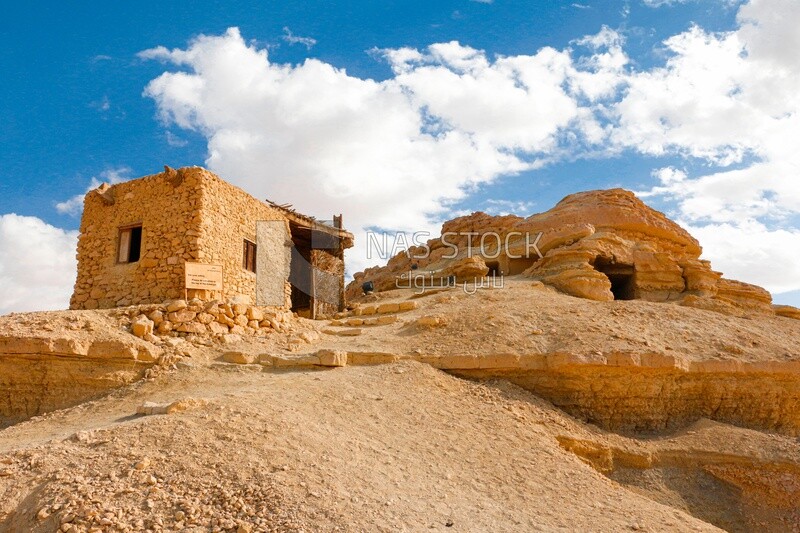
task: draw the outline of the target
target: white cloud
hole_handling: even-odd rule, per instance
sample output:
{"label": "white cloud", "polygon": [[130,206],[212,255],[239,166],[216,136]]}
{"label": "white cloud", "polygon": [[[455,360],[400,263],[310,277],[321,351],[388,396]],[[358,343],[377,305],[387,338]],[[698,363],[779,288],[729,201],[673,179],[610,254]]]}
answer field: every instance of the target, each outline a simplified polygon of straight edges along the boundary
{"label": "white cloud", "polygon": [[90,102],[88,106],[96,110],[101,113],[104,113],[110,110],[111,106],[110,101],[107,95],[105,95],[99,100]]}
{"label": "white cloud", "polygon": [[[344,71],[312,58],[297,66],[271,63],[267,51],[246,43],[234,27],[221,36],[199,36],[184,50],[160,47],[142,52],[139,57],[172,63],[184,70],[164,73],[149,83],[144,93],[156,100],[162,122],[201,132],[209,139],[207,166],[258,197],[293,203],[300,210],[327,218],[329,211],[345,211],[347,225],[358,232],[375,227],[396,230],[434,229],[450,204],[463,198],[478,185],[542,164],[538,160],[565,148],[560,135],[574,125],[581,135],[569,137],[568,142],[592,142],[601,138],[592,110],[577,103],[588,93],[597,98],[610,92],[609,76],[615,67],[600,57],[608,52],[607,42],[592,43],[583,67],[574,61],[570,52],[545,48],[533,55],[490,58],[483,52],[454,42],[433,44],[425,50],[403,49],[379,51],[396,73],[384,83],[350,76]],[[350,254],[351,265],[366,266],[358,252]],[[608,29],[603,41],[614,41]]]}
{"label": "white cloud", "polygon": [[519,201],[499,199],[486,199],[483,204],[483,211],[488,214],[496,216],[508,215],[510,214],[525,217],[530,215],[535,205],[535,202],[527,201]]}
{"label": "white cloud", "polygon": [[56,203],[55,207],[58,212],[62,214],[67,214],[72,216],[76,216],[81,213],[85,194],[79,194],[81,195],[76,195],[64,201]]}
{"label": "white cloud", "polygon": [[52,226],[35,217],[21,216],[14,214],[0,215],[0,314],[16,311],[67,309],[76,277],[76,261],[77,231],[66,231]]}
{"label": "white cloud", "polygon": [[302,44],[309,50],[315,45],[317,44],[317,40],[313,38],[307,37],[295,36],[292,32],[288,27],[283,27],[284,34],[282,37],[282,39],[290,44]]}
{"label": "white cloud", "polygon": [[[356,77],[314,58],[299,65],[274,64],[265,50],[246,44],[235,28],[220,36],[201,36],[182,49],[156,48],[142,52],[139,57],[159,60],[178,68],[151,81],[144,93],[156,101],[163,123],[200,132],[208,139],[208,166],[257,196],[293,203],[303,211],[327,217],[328,210],[345,211],[347,225],[358,232],[371,227],[401,230],[429,229],[450,212],[449,206],[498,178],[566,157],[607,156],[633,150],[651,156],[678,156],[710,167],[706,173],[669,167],[654,170],[655,187],[643,193],[673,202],[678,216],[698,234],[706,247],[706,257],[735,277],[762,282],[775,292],[800,288],[800,274],[788,267],[779,278],[764,275],[751,260],[752,252],[729,246],[737,233],[762,244],[757,251],[765,258],[772,246],[774,263],[787,262],[779,242],[795,242],[796,229],[786,223],[800,211],[800,154],[795,145],[800,133],[800,35],[794,30],[800,21],[800,4],[792,0],[753,0],[739,9],[737,29],[716,34],[695,26],[664,41],[664,65],[643,69],[628,62],[623,35],[605,26],[596,34],[576,39],[566,51],[545,47],[529,55],[493,57],[457,42],[435,43],[424,49],[404,48],[372,51],[390,64],[394,76],[381,82]],[[358,252],[349,255],[351,265],[365,266]]]}
{"label": "white cloud", "polygon": [[85,194],[94,189],[104,182],[113,184],[130,179],[130,175],[131,169],[126,167],[106,170],[100,173],[100,180],[96,177],[92,177],[85,193],[76,195],[64,201],[55,204],[56,211],[62,214],[67,214],[73,216],[79,215],[82,211]]}
{"label": "white cloud", "polygon": [[184,139],[170,131],[165,131],[165,137],[168,145],[174,147],[183,147],[188,145],[188,141]]}
{"label": "white cloud", "polygon": [[701,226],[686,225],[687,229],[704,245],[704,256],[713,260],[713,268],[724,273],[727,278],[744,280],[767,288],[776,294],[796,290],[800,287],[800,262],[798,258],[800,247],[800,229],[781,229],[771,230],[756,221],[746,221],[737,224],[726,223]]}
{"label": "white cloud", "polygon": [[649,7],[654,8],[658,8],[663,6],[667,6],[684,3],[688,2],[690,0],[642,0],[643,4]]}
{"label": "white cloud", "polygon": [[[740,27],[730,32],[710,33],[696,27],[664,41],[669,57],[663,67],[631,74],[626,95],[615,107],[619,122],[612,136],[615,143],[651,154],[679,154],[707,161],[718,169],[695,177],[674,169],[662,169],[656,174],[661,183],[646,193],[674,201],[679,213],[704,246],[705,256],[728,275],[759,283],[776,292],[800,289],[800,273],[797,269],[799,229],[785,224],[800,212],[800,152],[796,148],[800,132],[800,59],[796,53],[800,40],[795,28],[800,24],[800,4],[792,0],[754,0],[740,8],[737,17]],[[733,247],[735,241],[750,243]]]}

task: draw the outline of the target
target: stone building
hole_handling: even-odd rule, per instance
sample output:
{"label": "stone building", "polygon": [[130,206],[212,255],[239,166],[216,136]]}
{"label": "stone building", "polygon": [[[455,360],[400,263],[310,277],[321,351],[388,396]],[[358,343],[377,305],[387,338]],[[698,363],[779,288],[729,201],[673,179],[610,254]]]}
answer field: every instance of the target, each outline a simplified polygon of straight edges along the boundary
{"label": "stone building", "polygon": [[[344,250],[353,245],[353,235],[341,228],[341,215],[328,224],[298,213],[288,207],[260,201],[201,167],[174,169],[166,167],[164,172],[113,185],[104,184],[86,195],[78,245],[78,275],[70,305],[71,309],[93,309],[162,302],[169,299],[192,298],[228,300],[292,310],[310,316],[338,311],[344,307]],[[221,289],[186,288],[186,269],[207,264],[221,276]]]}

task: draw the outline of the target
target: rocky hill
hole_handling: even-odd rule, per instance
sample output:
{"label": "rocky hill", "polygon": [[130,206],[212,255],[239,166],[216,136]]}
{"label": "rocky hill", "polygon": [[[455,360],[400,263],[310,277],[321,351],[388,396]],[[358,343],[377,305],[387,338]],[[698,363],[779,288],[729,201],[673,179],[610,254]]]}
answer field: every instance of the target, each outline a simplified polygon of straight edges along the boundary
{"label": "rocky hill", "polygon": [[[800,531],[800,321],[793,309],[773,310],[760,290],[725,281],[699,260],[700,245],[661,215],[634,210],[603,225],[603,207],[575,211],[575,197],[558,205],[559,228],[594,220],[586,236],[542,250],[544,258],[574,257],[563,276],[576,281],[589,266],[611,286],[609,265],[632,265],[637,276],[655,257],[667,272],[678,267],[684,288],[662,292],[655,281],[676,282],[669,274],[630,279],[632,299],[578,296],[553,281],[554,270],[535,263],[497,283],[460,283],[431,289],[391,288],[404,269],[400,258],[369,274],[381,291],[353,295],[349,311],[316,322],[239,303],[183,301],[108,310],[17,314],[0,317],[0,531],[475,531]],[[487,262],[439,258],[416,269],[465,277],[471,268],[486,274]],[[509,227],[555,220],[552,214],[524,219],[475,215],[448,223],[448,227],[503,223]],[[636,207],[625,193],[611,192],[615,202]],[[226,328],[194,328],[193,323],[222,323]],[[690,279],[710,281],[700,289]]]}
{"label": "rocky hill", "polygon": [[773,314],[800,317],[800,311],[784,306],[771,306],[771,294],[762,288],[738,281],[723,278],[722,273],[712,270],[710,262],[700,258],[703,249],[694,238],[663,214],[647,206],[631,192],[621,189],[580,192],[566,197],[550,210],[524,218],[513,216],[491,216],[478,212],[446,222],[439,237],[392,257],[385,266],[372,268],[355,274],[347,289],[349,297],[357,298],[365,282],[371,282],[377,291],[391,290],[423,275],[439,278],[455,277],[459,282],[486,275],[522,275],[540,281],[567,294],[598,301],[643,299],[649,301],[677,301],[683,305],[715,310],[730,314]]}

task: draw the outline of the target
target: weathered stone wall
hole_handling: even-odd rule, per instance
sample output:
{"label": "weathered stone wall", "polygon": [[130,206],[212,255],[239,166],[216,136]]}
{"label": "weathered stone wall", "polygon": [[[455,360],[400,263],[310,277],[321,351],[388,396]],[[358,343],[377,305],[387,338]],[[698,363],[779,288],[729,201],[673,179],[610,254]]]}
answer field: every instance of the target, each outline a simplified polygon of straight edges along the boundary
{"label": "weathered stone wall", "polygon": [[[280,243],[265,243],[283,246],[288,225],[281,213],[201,168],[194,167],[168,171],[108,187],[102,186],[86,195],[78,249],[79,272],[70,307],[74,309],[96,309],[157,302],[184,297],[184,263],[188,261],[224,265],[223,293],[190,290],[189,295],[208,299],[241,296],[247,301],[255,301],[256,274],[245,270],[242,264],[244,238],[256,243],[256,222],[260,220],[282,221],[286,226],[286,232],[271,236]],[[140,223],[142,227],[142,249],[139,262],[117,263],[119,228]],[[288,276],[276,272],[283,280]]]}
{"label": "weathered stone wall", "polygon": [[264,335],[272,330],[279,331],[285,329],[281,324],[289,324],[292,315],[290,311],[269,307],[256,306],[243,303],[221,302],[216,300],[208,301],[193,299],[188,302],[184,300],[175,300],[158,304],[150,304],[130,307],[127,311],[132,318],[131,333],[138,337],[153,340],[150,335],[165,336],[208,335],[215,336],[224,335],[229,333],[247,335]]}
{"label": "weathered stone wall", "polygon": [[[78,276],[71,304],[71,309],[95,309],[154,303],[186,297],[204,300],[232,300],[249,304],[256,303],[281,308],[291,308],[291,286],[289,282],[290,226],[285,212],[255,198],[199,166],[174,170],[168,168],[162,173],[111,186],[105,184],[86,195],[78,249]],[[223,291],[191,290],[184,292],[185,262],[223,265]],[[332,309],[338,310],[342,302],[344,266],[341,251],[318,251],[320,269],[332,275],[322,285],[327,300],[334,301]],[[139,261],[128,263],[117,263],[121,228],[140,224],[142,231],[142,249]],[[244,240],[257,243],[257,274],[246,269],[243,264]],[[258,222],[267,222],[265,231],[258,233]],[[261,298],[256,295],[260,278]]]}
{"label": "weathered stone wall", "polygon": [[[242,295],[248,303],[256,303],[256,274],[244,269],[242,264],[244,239],[257,243],[257,221],[283,221],[286,226],[286,232],[281,234],[276,232],[269,241],[259,242],[259,246],[278,249],[284,246],[285,235],[289,232],[288,223],[281,212],[256,199],[242,190],[222,180],[206,170],[197,168],[197,176],[201,183],[200,213],[198,218],[199,242],[198,259],[203,263],[222,264],[224,271],[224,294],[214,296],[225,298]],[[284,279],[288,278],[285,272],[259,272],[260,276],[279,276]],[[206,299],[210,297],[198,291],[188,295]]]}
{"label": "weathered stone wall", "polygon": [[341,310],[344,304],[344,262],[339,250],[315,249],[311,251],[314,268],[314,286],[316,298],[317,315],[332,315]]}
{"label": "weathered stone wall", "polygon": [[[78,245],[78,276],[69,308],[80,309],[107,308],[177,298],[182,294],[185,261],[199,260],[197,222],[200,218],[200,189],[197,183],[203,174],[185,171],[179,184],[167,171],[109,187],[105,185],[86,195]],[[142,224],[142,246],[140,260],[133,263],[117,263],[119,228],[138,223]]]}

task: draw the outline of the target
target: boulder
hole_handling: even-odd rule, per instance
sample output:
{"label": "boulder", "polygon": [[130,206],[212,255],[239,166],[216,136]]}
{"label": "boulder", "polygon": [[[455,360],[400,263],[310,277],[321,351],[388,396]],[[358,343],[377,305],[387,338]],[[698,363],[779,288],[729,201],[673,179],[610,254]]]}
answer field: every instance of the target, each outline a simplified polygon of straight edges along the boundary
{"label": "boulder", "polygon": [[256,360],[256,356],[242,352],[238,351],[230,351],[223,353],[223,360],[226,362],[236,364],[253,364]]}
{"label": "boulder", "polygon": [[265,316],[263,311],[256,307],[250,307],[247,312],[247,316],[249,320],[253,321],[254,320],[259,322],[264,320]]}
{"label": "boulder", "polygon": [[153,311],[148,315],[149,319],[153,321],[154,325],[157,327],[164,319],[164,314],[161,310],[157,309]]}
{"label": "boulder", "polygon": [[166,309],[168,313],[179,311],[188,308],[188,303],[184,300],[173,300],[167,304]]}
{"label": "boulder", "polygon": [[229,331],[228,327],[218,322],[212,322],[207,325],[209,332],[214,335],[223,335],[228,333]]}
{"label": "boulder", "polygon": [[320,366],[338,367],[346,366],[348,358],[347,352],[340,350],[323,349],[325,350],[319,350],[316,355],[319,359]]}
{"label": "boulder", "polygon": [[203,312],[202,312],[198,314],[196,318],[199,323],[203,324],[209,324],[215,320],[215,318],[212,314]]}
{"label": "boulder", "polygon": [[178,325],[175,329],[180,332],[195,334],[204,334],[208,332],[207,326],[198,322],[185,322]]}
{"label": "boulder", "polygon": [[477,278],[482,278],[488,274],[489,268],[482,257],[474,256],[457,260],[452,264],[441,271],[440,277],[447,278],[451,276],[455,276],[457,282],[471,281]]}
{"label": "boulder", "polygon": [[134,335],[140,338],[143,338],[148,335],[152,335],[154,326],[154,322],[142,314],[137,317],[132,321],[131,326],[131,330]]}
{"label": "boulder", "polygon": [[427,315],[419,318],[413,323],[419,327],[428,328],[441,327],[447,325],[447,321],[445,317],[439,316]]}
{"label": "boulder", "polygon": [[167,315],[167,319],[171,322],[176,323],[180,323],[191,322],[196,318],[197,314],[185,308],[180,310],[171,312]]}

